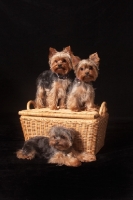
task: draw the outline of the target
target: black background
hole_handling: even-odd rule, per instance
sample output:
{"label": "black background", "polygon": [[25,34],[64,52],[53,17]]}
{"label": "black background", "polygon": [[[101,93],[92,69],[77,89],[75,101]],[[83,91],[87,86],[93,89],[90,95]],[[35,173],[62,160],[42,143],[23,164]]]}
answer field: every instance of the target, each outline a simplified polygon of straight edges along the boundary
{"label": "black background", "polygon": [[[90,199],[95,200],[129,200],[133,199],[133,105],[133,80],[132,76],[133,70],[133,0],[116,1],[98,0],[69,0],[65,1],[41,0],[0,0],[0,90],[1,94],[0,103],[1,107],[0,128],[0,200],[38,200],[42,199],[51,200],[55,199],[68,200],[74,200],[81,199],[86,200]],[[106,100],[109,114],[109,120],[106,134],[105,145],[97,155],[97,161],[90,163],[83,163],[81,167],[77,168],[62,166],[48,165],[42,160],[25,161],[17,159],[15,153],[22,146],[24,139],[19,120],[18,111],[25,109],[28,101],[35,98],[36,88],[36,79],[39,74],[46,69],[49,69],[48,62],[48,57],[49,47],[53,47],[60,51],[65,47],[70,45],[74,54],[82,58],[87,58],[92,53],[97,52],[101,60],[100,65],[99,77],[94,84],[96,91],[95,103],[99,105]]]}
{"label": "black background", "polygon": [[99,56],[101,60],[100,65],[100,71],[99,76],[94,85],[96,89],[96,97],[95,102],[100,105],[103,100],[107,102],[110,115],[111,118],[132,118],[133,88],[132,90],[133,80],[132,76],[133,68],[133,61],[132,57],[133,49],[133,20],[132,13],[133,9],[132,0],[114,1],[99,0],[95,1],[73,1],[69,0],[56,2],[51,0],[47,1],[41,0],[12,0],[0,0],[0,15],[1,20],[0,25],[1,29],[0,34],[1,46],[0,44],[1,51],[0,66],[1,70],[0,77],[1,105],[2,105],[1,110],[4,111],[16,112],[19,110],[25,109],[27,101],[35,98],[36,86],[35,82],[38,75],[44,70],[49,68],[48,63],[48,57],[49,47],[56,48],[59,52],[65,47],[70,45],[74,54],[82,58],[87,58],[91,53],[98,52]]}

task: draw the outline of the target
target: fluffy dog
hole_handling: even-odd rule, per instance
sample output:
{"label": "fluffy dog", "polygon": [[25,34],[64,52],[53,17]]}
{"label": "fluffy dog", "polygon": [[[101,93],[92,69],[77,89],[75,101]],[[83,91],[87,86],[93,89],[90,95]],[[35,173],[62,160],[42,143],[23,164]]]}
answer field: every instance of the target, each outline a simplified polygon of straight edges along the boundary
{"label": "fluffy dog", "polygon": [[54,163],[54,164],[70,166],[76,167],[81,165],[81,162],[88,162],[93,161],[95,160],[95,156],[87,153],[78,153],[80,152],[74,150],[73,145],[74,139],[76,132],[74,129],[69,129],[64,127],[54,126],[50,129],[49,133],[49,137],[39,136],[34,137],[26,141],[25,142],[22,148],[16,152],[17,158],[22,159],[28,159],[30,160],[36,157],[36,156],[45,159],[49,163]]}
{"label": "fluffy dog", "polygon": [[47,70],[40,74],[38,78],[37,79],[37,89],[35,103],[35,107],[38,108],[49,107],[49,108],[54,110],[58,108],[65,108],[66,106],[66,96],[68,88],[70,84],[73,80],[74,78],[74,74],[72,70],[79,60],[78,56],[74,56],[71,50],[70,46],[67,47],[62,50],[64,51],[59,52],[55,49],[50,47],[49,50],[49,60],[50,70]]}
{"label": "fluffy dog", "polygon": [[74,68],[74,73],[75,71],[76,78],[70,88],[69,93],[67,100],[67,108],[72,110],[73,111],[89,110],[94,107],[94,104],[95,92],[91,82],[96,80],[98,76],[99,64],[100,58],[99,58],[97,53],[93,53],[95,54],[91,54],[88,59],[84,59],[79,62]]}
{"label": "fluffy dog", "polygon": [[71,129],[67,129],[63,127],[62,127],[55,126],[51,128],[49,132],[49,137],[37,136],[30,139],[26,141],[25,142],[22,149],[18,150],[17,153],[17,157],[21,159],[32,159],[36,156],[47,160],[48,163],[55,163],[59,165],[76,166],[74,167],[81,165],[81,162],[76,158],[72,155],[72,151],[73,147],[72,148],[74,137],[74,131]]}

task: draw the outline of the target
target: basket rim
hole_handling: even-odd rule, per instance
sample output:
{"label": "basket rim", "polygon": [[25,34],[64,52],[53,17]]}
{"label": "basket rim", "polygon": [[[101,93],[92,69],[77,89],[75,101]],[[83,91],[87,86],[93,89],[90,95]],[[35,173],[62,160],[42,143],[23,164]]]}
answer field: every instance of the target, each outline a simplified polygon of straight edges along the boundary
{"label": "basket rim", "polygon": [[[103,102],[99,108],[94,108],[89,110],[91,111],[84,111],[76,112],[72,111],[69,109],[65,109],[51,110],[50,108],[46,108],[36,109],[38,108],[23,110],[19,111],[18,114],[24,116],[31,116],[46,117],[63,118],[81,119],[96,119],[103,115],[105,115],[107,113],[106,102]],[[29,102],[26,104],[29,104],[30,100]]]}

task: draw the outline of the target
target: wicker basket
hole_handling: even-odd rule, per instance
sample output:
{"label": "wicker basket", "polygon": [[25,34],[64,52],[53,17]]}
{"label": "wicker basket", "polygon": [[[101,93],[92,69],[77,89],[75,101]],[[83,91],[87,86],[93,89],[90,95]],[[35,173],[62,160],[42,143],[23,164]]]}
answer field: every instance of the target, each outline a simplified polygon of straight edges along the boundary
{"label": "wicker basket", "polygon": [[106,102],[103,102],[100,107],[100,108],[96,110],[96,109],[89,112],[88,111],[74,112],[67,109],[51,110],[49,108],[35,109],[30,109],[30,105],[34,102],[30,101],[27,104],[27,110],[25,110],[19,111],[20,119],[21,124],[24,135],[25,140],[27,140],[32,137],[40,135],[43,136],[48,136],[47,134],[50,128],[55,125],[62,126],[69,128],[74,128],[77,132],[76,138],[75,141],[75,148],[80,151],[85,151],[90,153],[94,155],[103,147],[104,143],[105,136],[108,119],[108,115],[106,106]]}

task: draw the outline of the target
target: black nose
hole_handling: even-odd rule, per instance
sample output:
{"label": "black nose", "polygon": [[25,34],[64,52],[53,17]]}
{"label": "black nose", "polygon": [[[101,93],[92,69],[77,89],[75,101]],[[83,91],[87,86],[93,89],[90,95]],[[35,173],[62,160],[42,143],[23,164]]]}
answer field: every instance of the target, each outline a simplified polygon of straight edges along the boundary
{"label": "black nose", "polygon": [[62,68],[62,65],[60,64],[58,64],[58,68]]}
{"label": "black nose", "polygon": [[86,75],[89,75],[89,72],[85,72]]}

